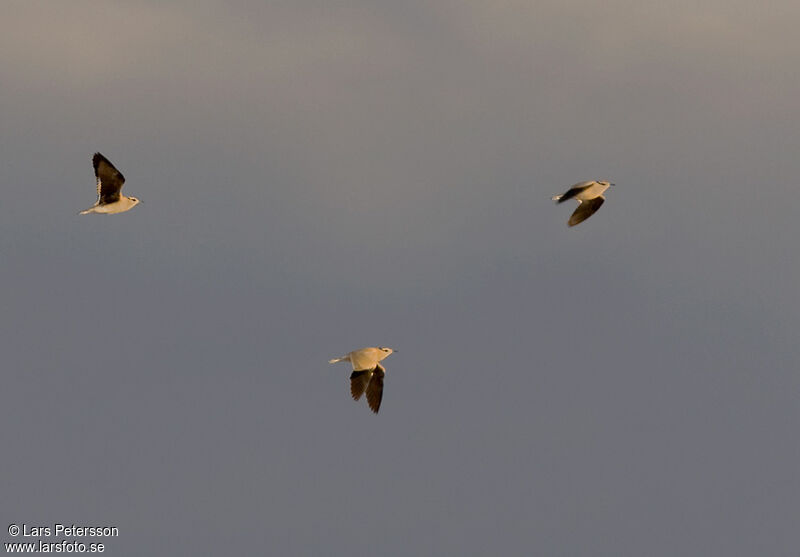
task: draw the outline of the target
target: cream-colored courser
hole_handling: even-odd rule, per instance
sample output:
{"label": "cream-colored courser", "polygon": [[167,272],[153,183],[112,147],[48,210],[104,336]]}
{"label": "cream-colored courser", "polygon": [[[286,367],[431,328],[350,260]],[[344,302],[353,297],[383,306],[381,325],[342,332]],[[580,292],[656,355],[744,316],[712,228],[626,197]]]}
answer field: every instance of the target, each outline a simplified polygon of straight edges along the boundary
{"label": "cream-colored courser", "polygon": [[353,351],[342,357],[329,360],[331,364],[343,361],[349,361],[352,365],[353,371],[351,375],[351,394],[354,400],[358,400],[366,391],[366,396],[369,407],[374,413],[378,413],[381,404],[383,391],[383,382],[386,370],[379,362],[394,352],[392,348],[380,347],[368,347]]}
{"label": "cream-colored courser", "polygon": [[105,214],[114,214],[127,211],[140,203],[139,199],[122,195],[121,191],[125,181],[124,177],[107,158],[98,152],[93,155],[93,163],[97,184],[97,200],[93,206],[86,210],[80,212],[81,215],[90,213]]}
{"label": "cream-colored courser", "polygon": [[574,199],[578,201],[578,206],[569,219],[568,224],[571,228],[587,219],[596,212],[605,201],[603,194],[608,188],[614,184],[607,181],[586,181],[574,184],[565,194],[553,196],[552,200],[562,203],[570,199]]}

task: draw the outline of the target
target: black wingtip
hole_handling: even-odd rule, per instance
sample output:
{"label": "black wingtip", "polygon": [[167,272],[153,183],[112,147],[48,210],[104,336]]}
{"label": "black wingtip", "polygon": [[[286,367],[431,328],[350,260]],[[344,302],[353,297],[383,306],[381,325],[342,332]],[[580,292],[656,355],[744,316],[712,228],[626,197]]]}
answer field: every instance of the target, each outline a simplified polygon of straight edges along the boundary
{"label": "black wingtip", "polygon": [[362,383],[364,376],[369,373],[369,370],[361,370],[359,371],[353,371],[350,378],[351,383],[350,384],[351,395],[354,400],[358,401],[363,396],[367,386],[367,383]]}
{"label": "black wingtip", "polygon": [[92,159],[95,173],[95,176],[99,177],[99,167],[101,163],[105,163],[113,172],[120,181],[124,183],[125,179],[124,175],[118,170],[110,160],[99,152],[95,152]]}
{"label": "black wingtip", "polygon": [[104,161],[110,164],[110,161],[103,155],[99,152],[95,152],[92,159],[93,165],[96,172],[101,161]]}

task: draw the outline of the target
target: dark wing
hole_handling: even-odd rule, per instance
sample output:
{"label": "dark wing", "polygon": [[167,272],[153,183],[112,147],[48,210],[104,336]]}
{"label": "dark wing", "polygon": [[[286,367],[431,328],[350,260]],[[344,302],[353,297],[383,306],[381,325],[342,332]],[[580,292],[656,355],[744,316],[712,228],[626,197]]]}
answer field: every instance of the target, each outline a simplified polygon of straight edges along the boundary
{"label": "dark wing", "polygon": [[559,204],[571,199],[581,192],[588,188],[592,183],[590,182],[581,182],[573,186],[566,192],[558,198],[557,203]]}
{"label": "dark wing", "polygon": [[373,372],[372,377],[367,386],[366,395],[368,404],[370,408],[374,413],[378,413],[382,399],[385,371],[385,369],[379,364]]}
{"label": "dark wing", "polygon": [[97,180],[98,200],[100,204],[112,203],[119,200],[121,190],[125,181],[124,177],[114,166],[108,159],[98,152],[93,155],[93,164]]}
{"label": "dark wing", "polygon": [[601,196],[581,202],[571,216],[568,222],[569,227],[577,225],[587,219],[597,211],[604,202],[605,198]]}
{"label": "dark wing", "polygon": [[366,389],[374,370],[361,370],[359,371],[353,371],[350,378],[351,382],[351,394],[354,400],[359,400]]}

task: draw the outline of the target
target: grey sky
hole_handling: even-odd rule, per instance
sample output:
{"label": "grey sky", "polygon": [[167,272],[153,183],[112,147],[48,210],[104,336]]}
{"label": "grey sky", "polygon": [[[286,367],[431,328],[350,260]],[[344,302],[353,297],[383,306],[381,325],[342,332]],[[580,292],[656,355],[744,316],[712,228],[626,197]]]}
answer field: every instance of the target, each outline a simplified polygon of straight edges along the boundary
{"label": "grey sky", "polygon": [[[796,2],[547,2],[170,2],[8,2],[0,19],[0,180],[3,190],[0,230],[3,387],[0,391],[1,523],[117,525],[122,535],[106,541],[110,555],[389,555],[794,556],[800,551],[800,371],[796,205],[800,116]],[[383,404],[378,417],[349,398],[348,370],[326,360],[366,345],[391,345]],[[125,193],[143,199],[143,205],[117,217],[76,216],[95,199],[90,155],[99,149],[127,176]],[[573,230],[565,225],[572,208],[556,207],[549,198],[579,180],[616,181],[599,213]]]}

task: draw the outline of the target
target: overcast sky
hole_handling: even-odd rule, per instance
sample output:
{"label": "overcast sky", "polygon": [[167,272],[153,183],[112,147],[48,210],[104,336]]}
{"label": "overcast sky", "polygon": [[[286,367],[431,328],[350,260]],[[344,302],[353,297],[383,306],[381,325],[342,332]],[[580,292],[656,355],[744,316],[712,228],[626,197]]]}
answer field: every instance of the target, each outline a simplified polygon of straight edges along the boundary
{"label": "overcast sky", "polygon": [[[105,540],[109,555],[293,555],[792,556],[800,552],[800,312],[797,207],[800,138],[799,3],[787,0],[771,2],[497,1],[46,1],[6,0],[0,19],[0,205],[1,541],[11,541],[6,525],[101,524],[119,527],[120,537]],[[326,362],[360,346],[392,346],[380,415],[349,399],[348,365]],[[127,178],[124,192],[144,202],[124,215],[77,217],[95,198],[91,154],[104,153]],[[616,181],[599,213],[576,228],[565,225],[574,203],[555,206],[549,197],[590,178]]]}

